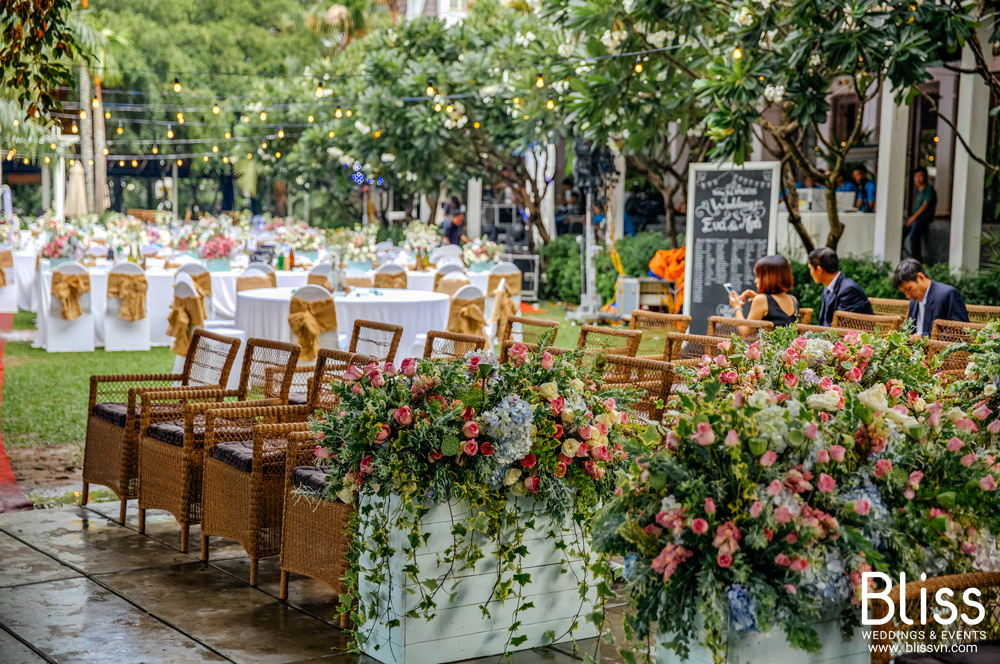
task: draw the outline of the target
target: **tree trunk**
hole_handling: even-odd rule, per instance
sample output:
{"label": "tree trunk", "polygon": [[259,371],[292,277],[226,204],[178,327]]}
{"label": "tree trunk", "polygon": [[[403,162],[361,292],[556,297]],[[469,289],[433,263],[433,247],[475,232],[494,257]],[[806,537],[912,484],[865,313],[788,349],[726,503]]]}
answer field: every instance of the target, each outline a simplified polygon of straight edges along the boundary
{"label": "tree trunk", "polygon": [[107,177],[107,157],[103,154],[107,144],[106,141],[105,120],[102,95],[101,78],[94,78],[94,89],[95,95],[99,102],[99,108],[94,110],[93,118],[94,138],[94,210],[97,215],[102,214],[106,209],[105,201],[108,194]]}
{"label": "tree trunk", "polygon": [[535,244],[533,231],[537,230],[539,237],[543,245],[550,243],[550,236],[543,222],[541,212],[541,200],[533,200],[526,188],[514,189],[514,197],[517,205],[523,209],[527,216],[527,221],[525,230],[529,248],[533,252]]}
{"label": "tree trunk", "polygon": [[438,225],[437,219],[438,203],[439,199],[437,195],[433,195],[425,192],[424,197],[430,209],[430,216],[427,222],[428,225],[433,226]]}
{"label": "tree trunk", "polygon": [[840,239],[845,229],[844,224],[840,221],[836,201],[835,183],[826,183],[826,197],[827,211],[830,227],[830,231],[828,235],[826,246],[832,249],[836,250]]}
{"label": "tree trunk", "polygon": [[81,119],[80,124],[81,161],[84,169],[85,177],[85,195],[87,212],[91,214],[95,213],[95,188],[93,158],[93,128],[94,116],[102,110],[93,108],[90,102],[90,85],[91,81],[89,69],[85,63],[80,69],[80,106],[87,114],[87,119]]}
{"label": "tree trunk", "polygon": [[782,186],[786,193],[784,197],[789,216],[789,223],[791,223],[802,241],[808,255],[815,247],[813,240],[802,224],[798,203],[797,191],[795,185],[795,180],[790,161],[787,159],[782,162],[781,173],[782,171]]}

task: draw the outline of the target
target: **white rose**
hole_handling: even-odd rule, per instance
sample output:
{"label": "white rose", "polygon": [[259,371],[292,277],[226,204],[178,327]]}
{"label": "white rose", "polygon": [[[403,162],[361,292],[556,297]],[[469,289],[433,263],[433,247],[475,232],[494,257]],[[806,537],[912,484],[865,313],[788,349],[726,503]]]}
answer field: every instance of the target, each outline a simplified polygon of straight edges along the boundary
{"label": "white rose", "polygon": [[837,409],[839,404],[840,396],[838,392],[834,390],[831,390],[811,395],[806,398],[806,405],[815,410],[833,411]]}
{"label": "white rose", "polygon": [[562,445],[561,450],[564,455],[571,458],[575,456],[580,446],[580,442],[574,439],[566,439]]}
{"label": "white rose", "polygon": [[574,48],[573,44],[567,43],[563,43],[565,44],[560,44],[557,50],[560,57],[568,58],[572,55]]}
{"label": "white rose", "polygon": [[584,387],[583,381],[579,379],[573,379],[569,382],[571,387],[578,391],[582,391]]}
{"label": "white rose", "polygon": [[343,502],[347,504],[353,504],[355,493],[353,487],[349,486],[346,486],[336,493],[337,497]]}
{"label": "white rose", "polygon": [[947,419],[953,423],[957,421],[966,417],[966,413],[958,407],[952,407],[946,414]]}
{"label": "white rose", "polygon": [[923,412],[926,408],[926,401],[922,398],[918,397],[914,402],[913,407],[915,412]]}
{"label": "white rose", "polygon": [[897,424],[901,424],[909,418],[909,415],[901,412],[895,409],[889,409],[885,414],[886,418],[896,423]]}
{"label": "white rose", "polygon": [[983,388],[984,395],[988,397],[992,396],[996,393],[997,389],[994,384],[988,384]]}
{"label": "white rose", "polygon": [[552,382],[543,383],[539,388],[539,392],[545,399],[550,401],[557,398],[558,394],[558,387],[556,383]]}
{"label": "white rose", "polygon": [[506,471],[504,478],[504,482],[505,486],[511,486],[515,484],[519,479],[522,473],[522,471],[518,468],[511,468]]}
{"label": "white rose", "polygon": [[562,411],[561,416],[562,421],[564,424],[568,424],[572,423],[575,417],[575,411],[571,409],[566,409]]}
{"label": "white rose", "polygon": [[879,384],[860,393],[858,397],[862,404],[878,413],[886,412],[889,408],[884,385]]}

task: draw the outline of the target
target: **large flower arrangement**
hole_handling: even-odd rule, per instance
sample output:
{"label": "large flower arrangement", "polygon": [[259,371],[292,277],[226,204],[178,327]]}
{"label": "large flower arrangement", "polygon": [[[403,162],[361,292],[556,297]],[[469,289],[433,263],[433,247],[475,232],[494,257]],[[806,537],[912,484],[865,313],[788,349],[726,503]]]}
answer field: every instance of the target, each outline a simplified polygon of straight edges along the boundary
{"label": "large flower arrangement", "polygon": [[464,255],[464,261],[467,266],[471,266],[478,263],[484,263],[497,260],[500,253],[500,246],[491,240],[480,238],[469,242],[463,245]]}
{"label": "large flower arrangement", "polygon": [[80,230],[66,226],[55,227],[51,225],[48,230],[49,235],[40,252],[42,258],[49,259],[63,259],[80,260],[84,256],[87,245],[87,238]]}
{"label": "large flower arrangement", "polygon": [[159,239],[158,233],[156,240],[151,235],[147,225],[144,221],[130,215],[112,214],[105,221],[108,233],[108,241],[112,247],[117,248],[136,246],[143,246]]}
{"label": "large flower arrangement", "polygon": [[201,245],[198,251],[199,257],[203,259],[225,259],[233,257],[241,245],[238,241],[225,235],[220,234],[209,238]]}
{"label": "large flower arrangement", "polygon": [[265,229],[279,245],[287,246],[296,251],[319,251],[323,244],[323,239],[318,231],[304,222],[299,221],[294,218],[273,220],[265,225]]}
{"label": "large flower arrangement", "polygon": [[356,226],[353,231],[348,231],[337,234],[332,239],[341,249],[341,259],[347,262],[358,262],[373,261],[376,256],[376,250],[377,224],[370,224],[366,226]]}
{"label": "large flower arrangement", "polygon": [[[627,463],[627,447],[639,428],[628,419],[627,408],[633,397],[628,391],[601,391],[578,367],[576,354],[557,358],[517,343],[510,351],[510,363],[501,366],[492,353],[470,353],[462,363],[406,359],[398,369],[391,364],[348,369],[343,384],[334,385],[341,405],[313,423],[321,438],[320,463],[329,463],[328,492],[347,502],[360,497],[354,531],[379,535],[353,538],[348,586],[353,596],[341,604],[346,612],[357,602],[355,624],[385,620],[376,595],[358,596],[359,572],[375,585],[385,585],[387,560],[395,554],[413,561],[406,574],[421,591],[415,615],[430,618],[442,597],[441,589],[453,587],[464,570],[483,557],[484,540],[496,544],[500,560],[492,597],[483,597],[483,611],[490,600],[516,600],[502,609],[512,613],[510,643],[517,646],[528,637],[518,634],[517,614],[525,607],[521,595],[531,576],[520,564],[527,551],[519,545],[535,515],[544,515],[577,531],[575,538],[549,532],[565,555],[579,557],[588,545],[583,534],[596,507],[613,493],[615,472]],[[476,533],[475,539],[459,538],[445,553],[445,574],[421,572],[414,558],[421,545],[421,518],[431,504],[460,501],[470,508],[453,516],[455,534]],[[392,551],[384,534],[394,526],[413,533],[404,551]],[[533,496],[533,508],[526,510],[523,502],[511,498]],[[393,496],[398,497],[398,509],[387,509]],[[369,635],[355,632],[356,642],[363,642]],[[359,571],[360,560],[370,561]]]}
{"label": "large flower arrangement", "polygon": [[[1000,410],[1000,322],[990,322],[984,330],[974,331],[971,342],[954,345],[941,354],[942,360],[952,354],[967,354],[969,361],[964,376],[955,381],[951,386],[959,405],[969,410],[973,410],[983,405],[992,410]],[[985,439],[991,439],[993,434],[1000,433],[1000,420],[994,420],[982,434]]]}
{"label": "large flower arrangement", "polygon": [[[791,645],[812,651],[820,646],[810,623],[820,615],[841,609],[845,628],[857,625],[861,573],[873,569],[897,578],[901,571],[912,577],[997,568],[996,533],[1000,532],[1000,503],[996,500],[997,453],[993,445],[977,446],[977,432],[991,423],[994,413],[984,405],[970,412],[949,405],[939,379],[923,364],[920,343],[909,346],[906,334],[849,336],[845,339],[796,337],[794,329],[786,328],[755,344],[723,340],[715,358],[706,356],[668,413],[664,449],[635,461],[619,481],[620,492],[594,523],[595,547],[605,555],[625,556],[625,587],[631,609],[625,623],[628,638],[647,638],[653,629],[674,637],[672,646],[684,657],[692,643],[700,641],[723,662],[728,631],[783,629]],[[610,575],[607,557],[597,572]]]}
{"label": "large flower arrangement", "polygon": [[404,232],[404,250],[412,254],[419,250],[426,251],[430,251],[440,246],[443,242],[444,238],[439,232],[439,228],[421,222],[417,220],[409,222]]}

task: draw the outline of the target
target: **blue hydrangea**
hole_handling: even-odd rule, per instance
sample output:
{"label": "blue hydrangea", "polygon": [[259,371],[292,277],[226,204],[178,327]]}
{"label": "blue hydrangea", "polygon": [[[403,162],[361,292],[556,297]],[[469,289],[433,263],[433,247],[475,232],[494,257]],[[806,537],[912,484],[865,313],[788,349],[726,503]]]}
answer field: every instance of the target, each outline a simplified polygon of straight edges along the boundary
{"label": "blue hydrangea", "polygon": [[844,503],[855,501],[865,498],[869,499],[871,506],[868,521],[870,525],[862,528],[862,533],[873,545],[877,550],[885,547],[885,540],[879,531],[879,525],[889,524],[890,513],[883,500],[880,493],[868,476],[863,476],[859,482],[855,482],[855,486],[840,493],[839,500]]}
{"label": "blue hydrangea", "polygon": [[726,593],[728,597],[730,626],[739,632],[757,631],[756,608],[756,602],[750,595],[746,587],[739,584],[733,584]]}
{"label": "blue hydrangea", "polygon": [[521,459],[530,452],[532,445],[533,409],[530,403],[516,395],[507,395],[497,406],[482,415],[483,429],[487,436],[493,440],[496,448],[495,461],[501,468]]}
{"label": "blue hydrangea", "polygon": [[629,553],[624,559],[622,573],[623,578],[627,581],[631,580],[636,571],[636,566],[638,562],[638,555],[635,553]]}
{"label": "blue hydrangea", "polygon": [[807,384],[816,384],[820,382],[820,378],[816,372],[812,368],[808,368],[803,371],[801,378],[803,382]]}
{"label": "blue hydrangea", "polygon": [[802,573],[800,585],[809,595],[813,597],[825,608],[833,607],[849,600],[852,592],[845,563],[837,551],[831,551],[826,554],[825,559],[811,560],[809,566]]}

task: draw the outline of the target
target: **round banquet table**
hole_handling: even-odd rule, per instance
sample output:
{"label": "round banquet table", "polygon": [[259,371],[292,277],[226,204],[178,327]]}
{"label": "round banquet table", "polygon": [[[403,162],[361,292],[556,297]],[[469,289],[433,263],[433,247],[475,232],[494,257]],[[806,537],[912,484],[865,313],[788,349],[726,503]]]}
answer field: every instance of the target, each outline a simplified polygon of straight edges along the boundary
{"label": "round banquet table", "polygon": [[[417,335],[434,330],[446,330],[451,300],[446,294],[414,290],[386,289],[367,289],[361,288],[348,294],[336,293],[335,298],[339,334],[350,337],[356,320],[364,320],[401,325],[403,330],[395,359],[396,364],[410,356]],[[289,342],[296,341],[287,321],[290,302],[296,288],[282,287],[278,288],[248,290],[237,294],[235,327],[246,331],[248,338],[254,337]]]}
{"label": "round banquet table", "polygon": [[32,300],[34,283],[37,273],[37,253],[33,251],[14,251],[13,256],[15,279],[18,290],[18,308],[25,311],[36,312],[38,303]]}
{"label": "round banquet table", "polygon": [[[421,271],[407,270],[407,289],[410,290],[432,292],[434,283],[435,271]],[[472,285],[476,286],[485,294],[488,285],[489,275],[487,272],[478,273],[470,272],[466,272],[465,275],[469,280]],[[374,271],[370,271],[365,274],[370,278],[374,278]]]}

